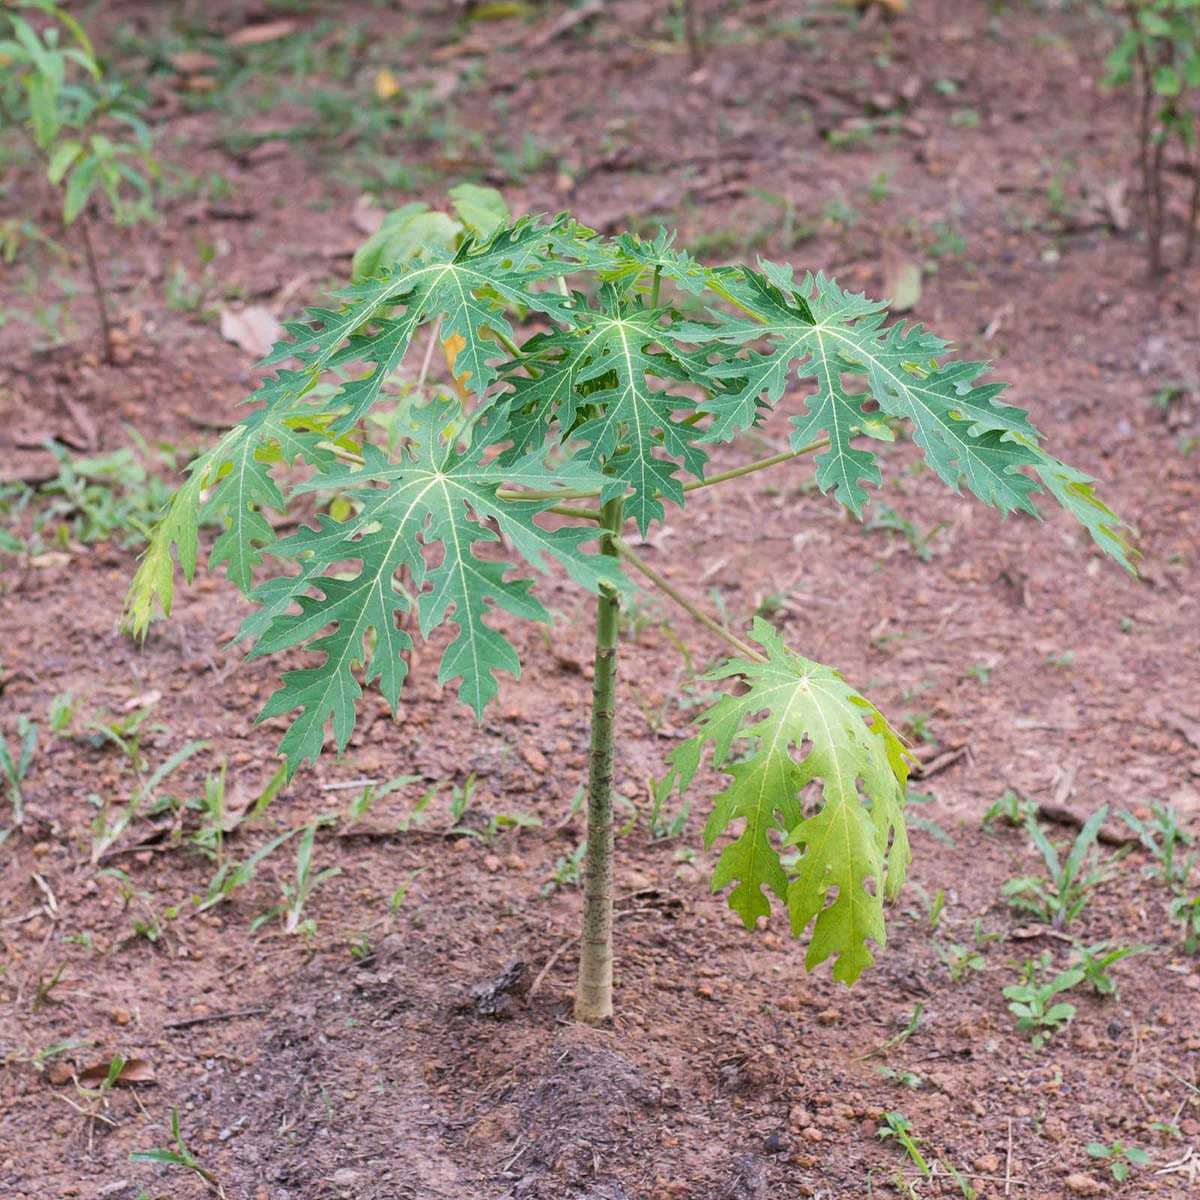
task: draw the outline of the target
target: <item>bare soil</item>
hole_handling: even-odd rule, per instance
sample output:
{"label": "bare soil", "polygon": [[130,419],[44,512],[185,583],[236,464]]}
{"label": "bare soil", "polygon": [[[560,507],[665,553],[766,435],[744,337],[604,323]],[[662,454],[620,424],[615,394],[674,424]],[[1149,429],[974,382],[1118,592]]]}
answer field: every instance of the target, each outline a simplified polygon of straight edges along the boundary
{"label": "bare soil", "polygon": [[[708,887],[701,793],[679,836],[651,837],[647,786],[693,713],[681,637],[700,666],[719,646],[656,600],[631,613],[623,651],[618,780],[632,825],[620,839],[617,1015],[610,1029],[579,1028],[569,1020],[578,893],[568,877],[583,818],[570,804],[584,779],[590,604],[563,579],[541,589],[554,626],[513,630],[525,664],[480,728],[435,682],[436,648],[418,650],[398,722],[371,696],[345,759],[325,758],[225,843],[235,860],[322,813],[344,813],[359,779],[419,778],[317,836],[316,866],[341,868],[307,902],[313,933],[287,936],[278,918],[250,929],[294,875],[294,842],[272,854],[227,903],[196,912],[216,865],[189,845],[199,814],[137,818],[103,861],[91,862],[97,799],[122,806],[137,782],[120,748],[85,736],[87,719],[154,703],[139,746],[150,771],[194,738],[208,742],[157,791],[195,797],[224,758],[231,807],[254,798],[274,773],[278,727],[251,725],[280,666],[221,649],[246,607],[226,582],[201,577],[139,647],[114,628],[138,550],[66,538],[0,567],[0,729],[14,746],[19,716],[39,718],[42,738],[24,787],[27,824],[0,846],[0,1196],[167,1198],[642,1200],[965,1195],[949,1163],[978,1197],[1187,1196],[1200,1192],[1200,972],[1136,848],[1062,936],[1005,905],[1001,886],[1042,866],[1025,833],[980,820],[1006,788],[1049,807],[1056,841],[1101,804],[1143,815],[1160,800],[1200,834],[1200,269],[1147,282],[1137,212],[1131,99],[1100,87],[1113,27],[1090,6],[914,0],[907,15],[793,2],[704,3],[711,45],[697,67],[666,1],[620,0],[550,37],[564,6],[519,4],[513,17],[468,22],[443,4],[155,5],[126,0],[88,10],[101,52],[150,91],[161,157],[178,168],[156,225],[97,232],[121,327],[119,364],[99,361],[81,261],[7,267],[0,285],[0,478],[53,475],[44,438],[103,453],[141,437],[190,449],[234,418],[253,381],[253,357],[222,339],[208,308],[255,302],[289,315],[347,276],[359,196],[372,186],[386,208],[470,177],[499,185],[515,211],[570,209],[599,229],[675,227],[708,258],[781,257],[886,295],[906,262],[928,269],[912,313],[973,357],[990,360],[1061,456],[1098,477],[1104,497],[1137,528],[1138,579],[1101,560],[1062,515],[1004,521],[922,473],[910,443],[886,449],[883,501],[927,538],[928,562],[901,533],[863,528],[810,487],[805,464],[702,491],[644,550],[662,572],[724,606],[737,625],[764,610],[798,651],[836,665],[903,726],[932,768],[916,811],[950,840],[916,829],[911,883],[890,915],[888,946],[853,991],[811,973],[779,917],[748,934]],[[1073,957],[1070,939],[1154,947],[1113,967],[1118,996],[1071,992],[1077,1015],[1038,1052],[1014,1025],[1001,992],[1043,951],[1057,968]],[[129,1161],[129,1151],[168,1146],[173,1108],[188,1148],[212,1175]],[[1153,1159],[1122,1186],[1084,1148],[1093,1141],[1145,1148]],[[929,1180],[879,1131],[885,1111],[904,1113],[933,1172]],[[226,37],[265,19],[297,25],[265,49],[230,52]],[[2,205],[54,222],[50,202],[16,172]],[[50,735],[43,714],[68,690],[80,705],[70,729]],[[95,1075],[118,1053],[141,1065],[98,1099]],[[13,314],[62,307],[61,345]],[[462,821],[482,836],[451,832],[451,788],[476,781]],[[482,838],[491,817],[515,812],[543,823]],[[225,64],[186,75],[169,57],[191,48]],[[955,944],[980,955],[957,979],[941,960]],[[782,446],[795,395],[760,437]],[[441,783],[421,822],[397,833],[423,793]],[[409,126],[370,123],[390,103],[412,114]],[[385,67],[402,89],[385,103],[374,92]],[[724,450],[729,466],[760,450],[749,441]]]}

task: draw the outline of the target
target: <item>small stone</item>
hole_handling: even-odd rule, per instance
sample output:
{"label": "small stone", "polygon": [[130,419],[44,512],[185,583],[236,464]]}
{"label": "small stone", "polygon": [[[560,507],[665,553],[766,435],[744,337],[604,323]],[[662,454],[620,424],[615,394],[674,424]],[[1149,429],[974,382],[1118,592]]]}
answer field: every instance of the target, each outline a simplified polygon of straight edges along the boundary
{"label": "small stone", "polygon": [[70,1064],[62,1061],[56,1061],[49,1064],[46,1070],[46,1077],[51,1084],[60,1086],[71,1082],[73,1072]]}
{"label": "small stone", "polygon": [[1105,1195],[1108,1190],[1105,1185],[1092,1177],[1083,1173],[1074,1173],[1066,1177],[1065,1184],[1068,1190],[1077,1196],[1089,1197]]}
{"label": "small stone", "polygon": [[338,1168],[333,1174],[332,1181],[336,1187],[350,1187],[356,1184],[362,1177],[362,1173],[351,1168]]}
{"label": "small stone", "polygon": [[803,1136],[808,1140],[814,1142],[821,1142],[824,1138],[824,1134],[821,1129],[814,1125],[809,1125],[803,1129]]}
{"label": "small stone", "polygon": [[973,1162],[974,1169],[982,1174],[996,1174],[999,1170],[1001,1164],[998,1156],[990,1154],[976,1158]]}
{"label": "small stone", "polygon": [[504,862],[505,867],[510,870],[522,872],[527,869],[527,862],[520,856],[515,854],[511,854],[505,857]]}
{"label": "small stone", "polygon": [[33,847],[33,852],[36,857],[43,857],[48,854],[51,848],[50,843],[43,841],[38,841]]}
{"label": "small stone", "polygon": [[521,751],[522,756],[530,767],[539,774],[544,774],[548,769],[549,764],[544,754],[533,745],[524,745]]}
{"label": "small stone", "polygon": [[482,864],[484,869],[490,873],[495,873],[501,870],[503,865],[499,857],[492,854],[488,854],[483,857]]}
{"label": "small stone", "polygon": [[833,1008],[828,1008],[821,1011],[817,1014],[818,1021],[823,1024],[830,1025],[834,1023],[838,1020],[839,1014],[837,1010]]}
{"label": "small stone", "polygon": [[111,1012],[111,1017],[114,1022],[120,1025],[125,1025],[129,1023],[131,1019],[131,1014],[128,1009],[121,1007],[116,1007]]}
{"label": "small stone", "polygon": [[789,1123],[791,1127],[798,1129],[802,1129],[812,1124],[813,1120],[813,1115],[803,1104],[793,1104],[789,1111]]}

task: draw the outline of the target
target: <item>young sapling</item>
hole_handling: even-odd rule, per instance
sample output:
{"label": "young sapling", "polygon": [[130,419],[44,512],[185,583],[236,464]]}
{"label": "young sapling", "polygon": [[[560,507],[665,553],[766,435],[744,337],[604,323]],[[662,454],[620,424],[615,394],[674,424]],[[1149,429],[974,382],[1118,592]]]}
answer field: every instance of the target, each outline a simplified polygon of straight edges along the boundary
{"label": "young sapling", "polygon": [[[190,580],[198,558],[198,521],[218,514],[224,523],[208,559],[255,602],[239,633],[254,657],[306,649],[324,660],[287,670],[259,716],[289,721],[281,745],[289,776],[331,744],[345,749],[364,687],[377,686],[394,713],[399,705],[414,637],[453,625],[437,672],[479,719],[498,692],[498,673],[521,670],[508,623],[550,621],[530,576],[556,567],[596,598],[596,622],[577,1018],[602,1022],[612,1014],[613,785],[619,613],[640,580],[678,606],[734,652],[700,678],[731,689],[696,719],[696,733],[670,754],[662,796],[689,788],[707,757],[728,782],[714,800],[705,828],[706,846],[725,838],[713,879],[749,928],[782,902],[797,937],[811,929],[807,966],[833,959],[833,976],[850,985],[885,942],[884,902],[898,893],[910,857],[903,816],[908,763],[904,746],[878,709],[828,667],[799,656],[761,616],[745,634],[728,628],[637,551],[627,526],[643,537],[694,491],[815,455],[815,483],[860,517],[882,475],[870,440],[891,440],[895,423],[907,420],[929,466],[955,491],[963,486],[1003,512],[1038,513],[1033,498],[1042,488],[1079,520],[1104,552],[1130,567],[1120,520],[1094,495],[1089,477],[1049,455],[1025,411],[998,401],[1004,385],[979,381],[986,364],[947,358],[948,344],[919,326],[885,325],[886,306],[776,263],[709,268],[674,247],[670,236],[602,238],[567,217],[522,218],[390,261],[296,323],[264,362],[272,370],[250,398],[254,410],[194,463],[152,538],[127,600],[127,627],[144,636],[158,604],[169,614],[176,561]],[[452,383],[410,410],[395,448],[372,441],[368,416],[422,328],[427,356],[440,344]],[[713,448],[757,427],[797,380],[816,379],[815,388],[795,406],[788,448],[731,469],[709,470]],[[312,492],[337,493],[348,500],[341,520],[327,513],[281,538],[267,515]],[[334,391],[317,389],[324,375],[355,362],[361,366]],[[264,574],[267,555],[291,569]]]}
{"label": "young sapling", "polygon": [[[138,102],[118,82],[105,79],[89,37],[77,19],[48,0],[10,0],[0,8],[0,133],[15,129],[41,167],[47,184],[61,199],[62,228],[76,227],[79,231],[99,319],[105,360],[115,362],[115,344],[104,284],[91,233],[89,209],[103,204],[116,225],[131,225],[151,214],[151,181],[158,176],[158,165],[150,153],[152,136],[138,113]],[[26,19],[18,10],[39,15],[38,19]]]}

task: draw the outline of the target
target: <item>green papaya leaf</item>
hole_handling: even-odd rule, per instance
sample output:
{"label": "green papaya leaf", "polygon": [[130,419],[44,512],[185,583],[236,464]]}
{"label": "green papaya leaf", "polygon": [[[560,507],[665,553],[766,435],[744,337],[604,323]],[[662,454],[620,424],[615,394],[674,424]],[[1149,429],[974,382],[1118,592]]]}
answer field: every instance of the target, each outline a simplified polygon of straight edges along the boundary
{"label": "green papaya leaf", "polygon": [[[705,743],[713,742],[713,764],[733,780],[717,797],[705,830],[706,847],[740,821],[741,829],[720,853],[712,882],[714,891],[737,881],[728,901],[749,928],[772,911],[767,892],[786,902],[795,936],[814,925],[805,961],[809,969],[835,956],[834,977],[850,985],[873,960],[868,941],[884,945],[883,902],[898,895],[910,856],[903,815],[907,768],[903,747],[880,713],[833,670],[790,652],[769,623],[757,617],[750,637],[766,650],[765,661],[731,660],[705,675],[706,680],[739,676],[746,687],[744,694],[724,697],[698,719],[699,732],[670,755],[673,777],[681,791],[694,779]],[[785,865],[784,846],[800,849],[794,866]],[[819,798],[806,799],[804,790],[819,781]]]}

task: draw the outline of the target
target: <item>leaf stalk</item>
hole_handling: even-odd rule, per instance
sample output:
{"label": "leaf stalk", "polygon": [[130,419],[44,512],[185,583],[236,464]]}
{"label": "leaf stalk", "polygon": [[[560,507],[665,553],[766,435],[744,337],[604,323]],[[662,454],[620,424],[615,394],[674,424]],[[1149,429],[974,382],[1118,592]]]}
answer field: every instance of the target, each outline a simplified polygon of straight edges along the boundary
{"label": "leaf stalk", "polygon": [[618,554],[700,624],[714,633],[744,657],[752,661],[763,663],[767,662],[767,658],[719,622],[704,612],[653,568],[625,542],[618,539],[616,545]]}

